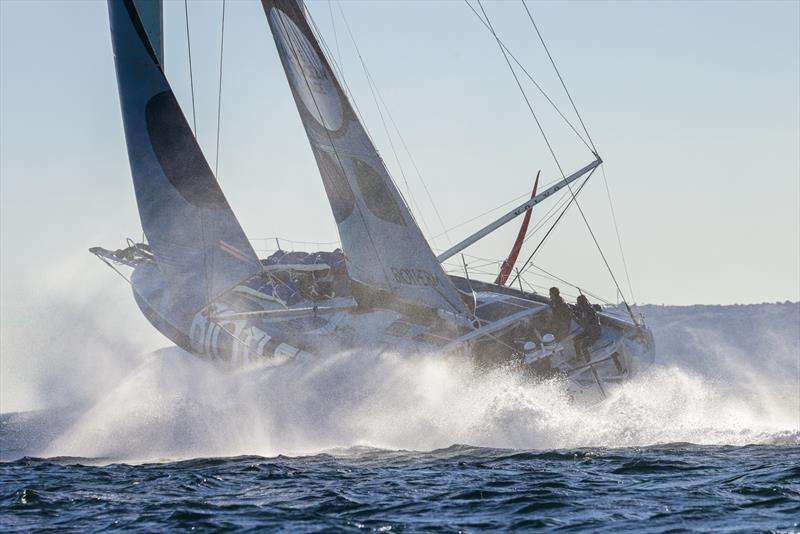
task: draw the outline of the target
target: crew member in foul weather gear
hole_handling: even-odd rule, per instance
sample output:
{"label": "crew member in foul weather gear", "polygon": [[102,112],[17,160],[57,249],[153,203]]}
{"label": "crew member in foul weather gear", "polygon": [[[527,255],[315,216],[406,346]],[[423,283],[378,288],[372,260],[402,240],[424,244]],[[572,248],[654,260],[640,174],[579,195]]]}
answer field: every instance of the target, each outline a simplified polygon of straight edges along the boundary
{"label": "crew member in foul weather gear", "polygon": [[595,307],[591,305],[585,295],[579,295],[576,302],[575,315],[577,321],[582,328],[582,332],[575,338],[575,345],[576,351],[579,355],[583,356],[586,361],[589,361],[589,348],[601,337],[601,328],[598,316]]}
{"label": "crew member in foul weather gear", "polygon": [[550,315],[548,327],[548,331],[554,335],[556,340],[560,340],[567,336],[569,332],[572,317],[572,313],[569,307],[560,295],[560,290],[556,287],[551,287],[549,291],[550,299]]}

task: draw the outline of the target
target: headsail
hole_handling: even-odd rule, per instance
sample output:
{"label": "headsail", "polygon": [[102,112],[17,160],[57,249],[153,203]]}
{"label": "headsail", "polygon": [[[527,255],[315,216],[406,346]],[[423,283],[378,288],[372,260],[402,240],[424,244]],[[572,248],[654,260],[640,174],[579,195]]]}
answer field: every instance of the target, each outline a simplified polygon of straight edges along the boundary
{"label": "headsail", "polygon": [[161,64],[136,7],[142,0],[109,0],[108,4],[117,78],[129,158],[141,223],[158,266],[165,279],[169,297],[163,305],[165,316],[180,328],[187,326],[187,321],[209,301],[245,278],[261,270],[260,263],[215,179],[164,75]]}
{"label": "headsail", "polygon": [[354,112],[306,20],[301,2],[297,0],[262,0],[262,4],[293,94],[315,156],[338,229],[347,261],[348,274],[355,283],[354,292],[360,302],[375,302],[376,298],[386,305],[393,301],[461,313],[467,311],[456,289],[444,272],[391,179],[383,162]]}
{"label": "headsail", "polygon": [[[515,264],[524,241],[525,237],[532,213],[533,205],[528,207],[516,239],[507,259],[502,264],[501,269],[494,283],[498,285],[505,285],[506,282]],[[533,200],[536,196],[540,174],[540,170],[536,177],[531,198]]]}

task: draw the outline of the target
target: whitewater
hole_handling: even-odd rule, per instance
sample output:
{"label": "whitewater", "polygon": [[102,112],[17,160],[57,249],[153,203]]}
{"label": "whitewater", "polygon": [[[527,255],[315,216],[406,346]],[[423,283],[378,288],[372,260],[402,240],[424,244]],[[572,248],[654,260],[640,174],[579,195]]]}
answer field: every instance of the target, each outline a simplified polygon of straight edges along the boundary
{"label": "whitewater", "polygon": [[[293,363],[228,371],[171,346],[144,322],[121,286],[110,281],[81,289],[54,284],[40,301],[3,324],[2,413],[0,417],[0,522],[6,530],[112,528],[150,530],[181,528],[282,529],[291,523],[293,531],[356,530],[652,530],[797,531],[800,502],[800,302],[734,306],[639,306],[657,338],[656,364],[645,373],[612,391],[606,401],[588,406],[573,403],[558,380],[531,383],[510,370],[481,371],[465,361],[436,355],[385,355],[375,358],[353,351],[307,366]],[[32,335],[44,316],[49,320],[48,336]]]}
{"label": "whitewater", "polygon": [[[657,346],[656,364],[642,375],[612,391],[608,400],[590,407],[571,403],[563,383],[552,381],[533,384],[507,369],[483,372],[464,361],[435,355],[368,357],[357,352],[344,353],[311,366],[292,364],[228,371],[171,346],[141,318],[122,284],[110,277],[102,283],[87,280],[79,286],[53,283],[34,306],[3,323],[3,459],[25,456],[77,456],[139,461],[207,456],[309,454],[335,448],[358,446],[425,451],[460,444],[484,447],[527,449],[644,446],[675,442],[711,445],[800,444],[800,302],[737,306],[639,306],[653,330]],[[31,327],[46,318],[49,336],[37,336]],[[83,262],[64,263],[63,271],[77,275]]]}

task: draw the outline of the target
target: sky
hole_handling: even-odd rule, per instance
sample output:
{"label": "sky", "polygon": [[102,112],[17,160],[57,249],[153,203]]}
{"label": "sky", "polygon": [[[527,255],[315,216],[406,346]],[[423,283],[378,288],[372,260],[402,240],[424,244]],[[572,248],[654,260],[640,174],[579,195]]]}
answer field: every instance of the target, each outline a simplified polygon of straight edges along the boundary
{"label": "sky", "polygon": [[[626,296],[640,303],[719,304],[800,300],[800,2],[530,2],[528,3],[603,160],[631,282],[622,265],[603,175],[596,173],[580,195],[580,204]],[[319,1],[307,2],[313,18],[341,68],[374,141],[434,249],[443,250],[503,213],[502,209],[474,218],[529,192],[538,169],[544,185],[558,178],[558,170],[493,39],[463,1]],[[0,6],[0,288],[6,317],[35,290],[41,276],[58,277],[59,260],[69,257],[72,267],[63,283],[80,285],[115,275],[86,251],[90,246],[121,247],[126,237],[141,238],[123,135],[105,1],[1,1]],[[250,0],[227,0],[218,178],[245,231],[260,249],[274,248],[272,237],[299,249],[331,248],[338,237],[325,194],[260,5]],[[188,2],[198,138],[213,168],[216,152],[221,0]],[[535,257],[535,265],[614,302],[615,287],[578,211],[572,208]],[[484,6],[501,38],[572,121],[575,116],[520,2],[485,1]],[[187,115],[192,116],[184,2],[165,1],[166,72]],[[593,157],[529,83],[522,82],[564,169],[568,172],[591,162]],[[517,220],[466,251],[465,260],[475,276],[494,277],[498,261],[508,253],[519,225]],[[386,132],[342,15],[403,138]],[[533,225],[558,201],[551,200],[534,208]],[[533,275],[529,283],[546,289],[553,281]],[[523,260],[541,236],[541,231],[523,247]],[[103,304],[134,308],[133,298]],[[327,244],[289,244],[290,240]]]}

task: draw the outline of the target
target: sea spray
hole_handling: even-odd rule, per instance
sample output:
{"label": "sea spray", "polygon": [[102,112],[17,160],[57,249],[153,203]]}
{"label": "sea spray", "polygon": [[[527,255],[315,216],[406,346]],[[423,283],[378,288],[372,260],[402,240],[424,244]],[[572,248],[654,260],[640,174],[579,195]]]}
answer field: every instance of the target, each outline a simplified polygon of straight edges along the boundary
{"label": "sea spray", "polygon": [[308,454],[337,447],[368,446],[388,449],[431,450],[459,443],[485,447],[531,449],[644,446],[658,443],[687,442],[701,444],[800,443],[800,435],[791,413],[792,394],[775,406],[776,398],[764,398],[725,386],[678,367],[658,367],[613,391],[609,399],[592,407],[571,403],[563,383],[555,380],[532,384],[510,370],[480,371],[466,363],[435,355],[366,357],[355,352],[339,355],[314,366],[286,365],[274,368],[227,372],[172,347],[146,356],[130,376],[82,412],[68,430],[55,438],[41,454],[48,456],[78,456],[135,461],[152,459],[242,455]]}
{"label": "sea spray", "polygon": [[110,269],[106,268],[87,252],[81,251],[70,256],[52,259],[48,265],[32,265],[28,277],[0,299],[2,318],[0,322],[0,413],[76,405],[89,402],[127,376],[141,355],[166,345],[167,340],[150,325],[134,303],[129,285]]}
{"label": "sea spray", "polygon": [[14,370],[14,382],[3,381],[3,412],[44,407],[41,413],[3,416],[2,457],[65,455],[133,461],[204,456],[306,454],[337,447],[368,446],[389,449],[430,450],[458,443],[477,446],[529,449],[644,446],[657,443],[688,442],[702,444],[797,443],[800,438],[800,393],[797,328],[798,304],[727,307],[689,307],[646,310],[657,341],[657,363],[649,371],[612,390],[608,400],[590,407],[571,402],[565,383],[556,380],[532,383],[511,369],[479,370],[466,360],[434,354],[370,356],[353,350],[308,365],[299,361],[275,368],[257,367],[229,372],[174,347],[152,351],[168,343],[142,319],[127,290],[112,273],[100,283],[78,275],[86,266],[82,257],[58,264],[59,279],[50,278],[25,312],[4,323],[3,370]]}

